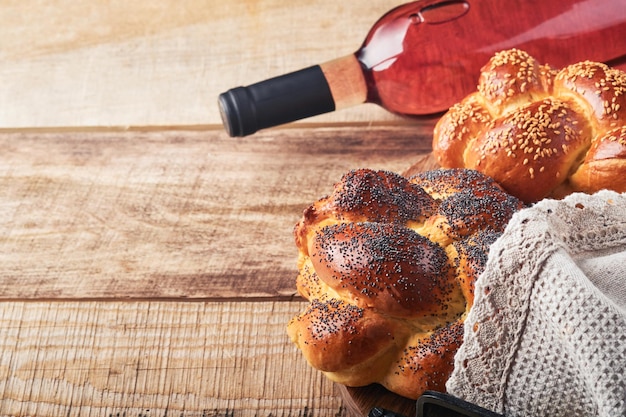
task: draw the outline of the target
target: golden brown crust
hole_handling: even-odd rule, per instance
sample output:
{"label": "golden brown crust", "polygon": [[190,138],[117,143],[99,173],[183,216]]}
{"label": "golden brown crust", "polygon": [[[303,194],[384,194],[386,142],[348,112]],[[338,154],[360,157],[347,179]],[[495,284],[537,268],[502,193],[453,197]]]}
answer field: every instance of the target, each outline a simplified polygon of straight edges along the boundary
{"label": "golden brown crust", "polygon": [[310,307],[289,323],[287,331],[311,365],[322,371],[331,379],[346,385],[359,386],[377,382],[404,396],[416,398],[426,389],[441,389],[452,369],[452,357],[460,342],[462,322],[473,301],[474,281],[484,267],[485,257],[494,236],[499,236],[513,213],[523,207],[521,201],[509,195],[491,178],[479,172],[466,169],[437,170],[420,174],[408,179],[391,172],[362,169],[347,172],[335,186],[332,193],[314,203],[307,209],[294,231],[299,252],[297,286],[299,294],[311,301]]}
{"label": "golden brown crust", "polygon": [[[406,227],[397,224],[368,222],[366,223],[345,223],[326,226],[310,241],[309,252],[313,266],[319,277],[343,298],[358,306],[375,310],[401,318],[409,318],[438,315],[445,311],[445,307],[451,300],[460,298],[460,289],[452,273],[445,249]],[[415,305],[419,305],[420,309],[415,309]]]}
{"label": "golden brown crust", "polygon": [[290,321],[288,328],[289,335],[300,348],[311,364],[318,369],[327,372],[336,372],[351,368],[380,354],[391,347],[394,343],[394,324],[373,311],[368,309],[363,309],[338,299],[332,299],[324,301],[313,299],[305,311]]}
{"label": "golden brown crust", "polygon": [[[492,177],[510,193],[530,204],[546,197],[560,197],[575,191],[593,192],[605,188],[614,189],[626,175],[626,170],[619,152],[610,160],[600,164],[596,163],[594,153],[609,131],[622,127],[626,122],[626,73],[603,64],[586,61],[571,65],[558,71],[538,63],[525,52],[514,49],[497,53],[482,70],[477,90],[447,112],[435,126],[433,141],[433,153],[442,167],[465,167],[478,170]],[[469,110],[481,116],[464,117],[463,112]],[[608,144],[608,148],[615,149],[615,144]],[[586,152],[590,149],[591,154],[586,159]]]}
{"label": "golden brown crust", "polygon": [[422,233],[430,239],[443,245],[447,245],[483,230],[503,230],[512,214],[523,207],[523,203],[503,190],[503,188],[491,178],[476,170],[462,169],[431,170],[412,177],[410,181],[421,186],[435,199],[439,200],[437,212],[426,221]]}
{"label": "golden brown crust", "polygon": [[483,103],[491,115],[498,117],[508,113],[523,104],[544,98],[547,94],[552,85],[555,72],[548,66],[539,64],[535,59],[524,51],[516,49],[511,49],[496,53],[481,70],[477,89],[480,94]]}
{"label": "golden brown crust", "polygon": [[586,118],[566,103],[552,98],[547,98],[521,107],[517,111],[496,120],[492,128],[477,137],[466,150],[464,157],[467,168],[479,170],[492,177],[510,193],[527,202],[536,201],[538,196],[546,196],[566,179],[572,166],[577,162],[588,148],[591,129]]}
{"label": "golden brown crust", "polygon": [[469,305],[473,305],[474,299],[474,291],[475,283],[479,276],[485,268],[488,257],[490,246],[496,241],[500,234],[490,229],[486,229],[454,243],[449,249],[449,256],[453,261],[461,288],[464,297]]}
{"label": "golden brown crust", "polygon": [[590,149],[587,153],[584,161],[570,178],[570,182],[575,189],[586,192],[591,193],[599,189],[610,189],[620,192],[626,192],[626,125],[609,131],[604,135],[594,140]]}
{"label": "golden brown crust", "polygon": [[391,172],[360,169],[350,171],[343,176],[340,182],[335,184],[333,193],[329,196],[319,200],[305,210],[302,220],[295,226],[296,245],[306,251],[306,246],[301,243],[310,239],[311,225],[318,225],[326,221],[333,222],[399,222],[404,223],[410,220],[419,222],[431,215],[435,208],[435,204],[432,198],[420,188],[409,182],[406,178]]}
{"label": "golden brown crust", "polygon": [[462,343],[464,330],[462,320],[457,320],[439,328],[428,334],[418,334],[413,336],[400,356],[392,365],[392,371],[387,374],[384,383],[389,389],[403,396],[411,398],[415,392],[422,392],[429,390],[445,392],[445,384],[453,370],[454,364],[454,355]]}
{"label": "golden brown crust", "polygon": [[499,193],[504,193],[503,188],[491,178],[478,171],[461,168],[454,168],[450,169],[439,169],[421,172],[409,178],[409,181],[423,189],[426,193],[436,200],[442,201],[463,191],[468,190],[479,192],[483,195],[490,192]]}
{"label": "golden brown crust", "polygon": [[435,125],[433,139],[433,154],[440,166],[448,168],[464,168],[463,154],[468,142],[474,137],[478,136],[483,130],[487,129],[492,118],[490,113],[480,102],[480,96],[476,93],[470,95],[461,102],[454,105],[443,115],[439,122]]}
{"label": "golden brown crust", "polygon": [[583,112],[592,124],[597,134],[602,133],[609,129],[623,126],[626,121],[626,72],[611,68],[605,64],[587,61],[583,61],[566,67],[558,73],[555,79],[554,94],[559,97],[570,97],[580,105]]}

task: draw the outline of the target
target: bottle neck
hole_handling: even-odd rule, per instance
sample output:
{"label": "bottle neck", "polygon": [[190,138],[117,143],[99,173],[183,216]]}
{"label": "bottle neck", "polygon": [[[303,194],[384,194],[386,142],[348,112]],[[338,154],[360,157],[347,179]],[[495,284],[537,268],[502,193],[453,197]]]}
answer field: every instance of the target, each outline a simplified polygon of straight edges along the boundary
{"label": "bottle neck", "polygon": [[320,65],[329,87],[337,110],[354,106],[365,103],[367,99],[368,94],[366,81],[361,64],[355,55],[350,55],[327,62]]}
{"label": "bottle neck", "polygon": [[367,87],[360,63],[354,55],[341,58],[270,79],[245,87],[238,87],[221,94],[218,100],[221,116],[227,131],[231,136],[244,136],[254,133],[258,130],[291,122],[301,119],[364,103],[367,96]]}

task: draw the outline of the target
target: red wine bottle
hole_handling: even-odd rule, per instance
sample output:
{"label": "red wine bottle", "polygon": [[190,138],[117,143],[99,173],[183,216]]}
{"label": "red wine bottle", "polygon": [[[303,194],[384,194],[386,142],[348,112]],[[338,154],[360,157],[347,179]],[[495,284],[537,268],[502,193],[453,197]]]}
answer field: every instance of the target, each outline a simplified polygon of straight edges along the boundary
{"label": "red wine bottle", "polygon": [[377,104],[393,113],[409,116],[435,114],[443,111],[476,89],[480,68],[498,51],[514,48],[523,49],[541,62],[558,68],[584,60],[603,62],[622,67],[626,62],[626,0],[421,0],[402,5],[388,12],[373,26],[361,46],[354,54],[244,87],[233,88],[220,95],[218,101],[224,126],[230,136],[246,136],[262,129],[368,102]]}

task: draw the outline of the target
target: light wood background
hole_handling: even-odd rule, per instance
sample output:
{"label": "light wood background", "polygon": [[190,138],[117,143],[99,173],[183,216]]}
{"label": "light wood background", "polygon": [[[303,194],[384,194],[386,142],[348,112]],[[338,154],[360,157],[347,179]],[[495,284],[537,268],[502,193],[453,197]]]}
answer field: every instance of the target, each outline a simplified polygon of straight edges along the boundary
{"label": "light wood background", "polygon": [[[389,9],[401,3],[397,1],[340,2],[327,0],[289,2],[282,0],[235,0],[231,1],[199,0],[128,1],[124,0],[1,0],[0,8],[0,127],[6,127],[151,126],[214,126],[220,123],[216,102],[218,94],[230,88],[251,83],[353,53],[359,47],[372,24]],[[368,122],[395,119],[374,105],[364,106],[316,118],[308,122]]]}
{"label": "light wood background", "polygon": [[236,139],[228,138],[221,126],[215,100],[222,91],[354,52],[375,20],[398,2],[375,0],[366,2],[251,0],[215,1],[0,0],[0,415],[5,416],[340,416],[349,413],[337,387],[308,366],[284,333],[287,321],[305,305],[295,294],[295,249],[291,232],[305,207],[326,193],[346,170],[363,167],[401,171],[429,153],[433,119],[402,120],[370,104]]}

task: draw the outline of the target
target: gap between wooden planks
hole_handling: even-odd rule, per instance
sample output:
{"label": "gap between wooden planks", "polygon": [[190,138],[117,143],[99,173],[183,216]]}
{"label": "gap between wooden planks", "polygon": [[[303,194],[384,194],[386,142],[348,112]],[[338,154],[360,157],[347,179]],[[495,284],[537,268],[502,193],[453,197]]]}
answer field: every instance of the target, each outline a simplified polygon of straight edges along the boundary
{"label": "gap between wooden planks", "polygon": [[400,172],[430,152],[433,119],[397,126],[343,126],[268,130],[251,137],[232,139],[219,130],[151,131],[112,131],[0,132],[0,247],[0,299],[213,299],[236,298],[290,299],[295,294],[296,250],[291,232],[305,207],[332,190],[332,185],[349,169],[360,168],[386,169]]}
{"label": "gap between wooden planks", "polygon": [[286,335],[286,322],[303,307],[304,303],[284,302],[92,302],[66,301],[62,302],[1,302],[0,308],[0,416],[32,415],[45,416],[143,416],[218,417],[243,416],[340,416],[346,414],[337,387],[308,365]]}

